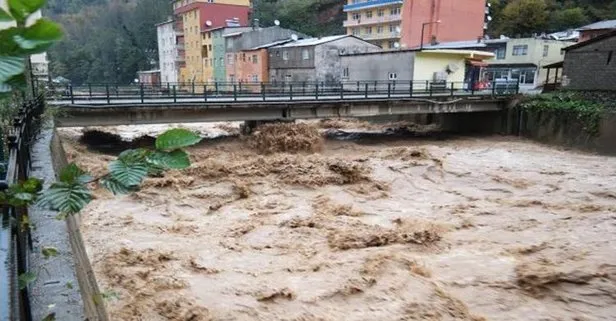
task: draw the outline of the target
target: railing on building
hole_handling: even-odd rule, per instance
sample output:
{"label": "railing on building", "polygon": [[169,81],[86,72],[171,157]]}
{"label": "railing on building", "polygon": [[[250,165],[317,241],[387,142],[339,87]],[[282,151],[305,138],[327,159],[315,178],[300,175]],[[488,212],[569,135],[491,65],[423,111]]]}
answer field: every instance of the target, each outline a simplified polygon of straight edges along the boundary
{"label": "railing on building", "polygon": [[[31,315],[28,288],[19,289],[18,276],[28,271],[28,256],[32,248],[29,230],[24,224],[27,220],[27,209],[3,205],[0,232],[0,320],[31,321]],[[44,97],[40,96],[35,99],[27,102],[22,105],[9,131],[8,140],[8,157],[5,164],[6,171],[0,181],[0,190],[5,190],[13,184],[28,178],[31,166],[31,145],[38,134],[41,126],[41,118],[44,108]]]}
{"label": "railing on building", "polygon": [[243,102],[299,100],[305,101],[321,100],[384,99],[439,97],[505,96],[518,93],[519,87],[517,83],[511,83],[504,86],[497,84],[484,84],[464,82],[426,81],[403,81],[399,80],[385,81],[372,81],[311,82],[224,82],[202,83],[166,83],[158,85],[138,84],[129,85],[101,84],[69,85],[62,89],[49,93],[49,98],[77,104],[82,103],[93,103],[108,104],[125,102],[138,103],[180,102],[187,99],[209,102],[241,101]]}
{"label": "railing on building", "polygon": [[355,20],[345,20],[343,23],[343,27],[351,27],[358,26],[373,25],[382,24],[401,21],[402,17],[399,14],[395,15],[391,15],[388,13],[380,17],[375,14],[372,18],[363,18]]}
{"label": "railing on building", "polygon": [[403,5],[403,0],[370,0],[366,1],[344,5],[343,9],[345,12],[355,10],[360,10],[370,8],[375,8],[381,6],[397,4]]}

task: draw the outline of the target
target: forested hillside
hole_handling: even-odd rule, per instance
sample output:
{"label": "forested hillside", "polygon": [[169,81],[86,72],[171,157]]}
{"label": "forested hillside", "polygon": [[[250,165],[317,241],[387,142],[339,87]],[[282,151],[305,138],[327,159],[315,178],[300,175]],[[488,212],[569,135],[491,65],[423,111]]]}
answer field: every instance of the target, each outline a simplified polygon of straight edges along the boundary
{"label": "forested hillside", "polygon": [[[110,82],[129,83],[135,78],[136,71],[154,68],[157,57],[156,31],[154,25],[171,14],[171,2],[167,0],[49,0],[46,13],[64,26],[66,33],[65,38],[50,51],[51,69],[54,76],[61,75],[76,83],[89,82]],[[535,33],[550,32],[576,28],[585,24],[606,19],[616,19],[616,0],[491,0],[493,21],[489,25],[489,35],[527,36]],[[311,35],[318,36],[344,33],[342,23],[345,18],[342,11],[345,0],[255,0],[254,17],[259,19],[262,26],[273,25],[274,20],[280,20],[282,26]]]}

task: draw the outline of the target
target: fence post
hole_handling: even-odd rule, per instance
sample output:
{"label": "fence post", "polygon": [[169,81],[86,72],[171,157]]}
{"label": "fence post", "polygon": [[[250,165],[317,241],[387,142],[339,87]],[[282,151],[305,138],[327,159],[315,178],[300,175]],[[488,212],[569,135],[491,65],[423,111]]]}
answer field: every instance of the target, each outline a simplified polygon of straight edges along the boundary
{"label": "fence post", "polygon": [[315,86],[315,100],[318,100],[319,98],[319,86],[318,81]]}
{"label": "fence post", "polygon": [[470,84],[471,90],[471,95],[474,96],[475,89],[475,85],[472,81]]}
{"label": "fence post", "polygon": [[90,83],[88,84],[89,92],[89,97],[91,100],[92,96],[92,87]]}
{"label": "fence post", "polygon": [[392,83],[388,82],[387,97],[390,98],[391,98],[391,84]]}
{"label": "fence post", "polygon": [[454,94],[454,82],[451,82],[451,95],[453,98]]}
{"label": "fence post", "polygon": [[207,102],[207,85],[206,83],[203,87],[204,93],[204,101]]}
{"label": "fence post", "polygon": [[219,95],[219,86],[217,80],[215,83],[215,89],[216,95]]}
{"label": "fence post", "polygon": [[116,97],[119,97],[119,90],[117,82],[115,86],[116,93]]}
{"label": "fence post", "polygon": [[192,96],[196,95],[195,94],[195,86],[194,79],[191,83],[192,92]]}
{"label": "fence post", "polygon": [[293,99],[293,86],[291,83],[289,86],[289,97],[292,102]]}
{"label": "fence post", "polygon": [[413,96],[413,83],[412,79],[409,83],[409,97],[412,98]]}
{"label": "fence post", "polygon": [[374,92],[377,93],[377,81],[374,81]]}
{"label": "fence post", "polygon": [[496,91],[496,80],[494,80],[492,84],[492,96],[494,96]]}
{"label": "fence post", "polygon": [[141,102],[143,105],[144,101],[144,87],[143,83],[140,83],[140,96]]}
{"label": "fence post", "polygon": [[73,91],[73,87],[71,83],[69,86],[70,95],[71,99],[71,104],[74,104],[75,103]]}
{"label": "fence post", "polygon": [[367,100],[368,96],[368,88],[369,84],[367,82],[365,85],[365,97]]}
{"label": "fence post", "polygon": [[302,95],[305,95],[306,93],[306,83],[304,80],[302,83]]}
{"label": "fence post", "polygon": [[237,101],[237,85],[235,84],[233,84],[233,97],[234,101]]}
{"label": "fence post", "polygon": [[109,85],[107,82],[106,87],[106,93],[107,103],[110,104],[110,96]]}
{"label": "fence post", "polygon": [[242,83],[240,80],[239,84],[239,88],[238,91],[239,89],[239,93],[241,96],[242,88]]}
{"label": "fence post", "polygon": [[264,82],[261,82],[261,92],[262,100],[265,101],[266,99],[265,86]]}
{"label": "fence post", "polygon": [[174,103],[178,102],[177,101],[177,98],[176,85],[174,85],[173,88],[173,95]]}
{"label": "fence post", "polygon": [[340,82],[340,99],[343,100],[344,100],[344,89],[343,84],[344,83]]}
{"label": "fence post", "polygon": [[167,94],[169,97],[171,93],[170,89],[170,85],[168,81],[167,84]]}
{"label": "fence post", "polygon": [[357,89],[358,93],[360,89],[360,83],[361,82],[357,81]]}

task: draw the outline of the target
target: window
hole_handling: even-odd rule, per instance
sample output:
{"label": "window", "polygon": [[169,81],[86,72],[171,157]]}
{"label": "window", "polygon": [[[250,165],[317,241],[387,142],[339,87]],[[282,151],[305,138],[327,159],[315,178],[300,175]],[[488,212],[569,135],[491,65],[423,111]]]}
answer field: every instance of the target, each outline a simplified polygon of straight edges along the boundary
{"label": "window", "polygon": [[516,45],[514,46],[513,47],[513,56],[523,56],[527,55],[528,51],[528,45]]}
{"label": "window", "polygon": [[208,32],[207,35],[208,39],[211,39],[211,32]]}
{"label": "window", "polygon": [[251,79],[253,83],[254,82],[258,82],[259,80],[258,75],[252,75]]}
{"label": "window", "polygon": [[366,27],[365,29],[365,33],[369,35],[370,34],[372,34],[372,27]]}
{"label": "window", "polygon": [[211,51],[212,49],[212,45],[210,45],[212,44],[208,45],[208,50]]}
{"label": "window", "polygon": [[401,8],[400,7],[396,7],[391,9],[390,10],[390,15],[400,15],[401,11]]}
{"label": "window", "polygon": [[371,11],[367,11],[366,14],[366,18],[368,19],[372,18],[373,14],[373,12]]}
{"label": "window", "polygon": [[287,51],[283,51],[283,60],[289,60],[289,52]]}
{"label": "window", "polygon": [[228,65],[232,65],[234,64],[234,60],[232,55],[228,55],[227,58],[227,63]]}
{"label": "window", "polygon": [[549,53],[549,45],[544,45],[543,48],[543,57],[547,57]]}
{"label": "window", "polygon": [[396,80],[397,78],[397,73],[393,72],[390,72],[388,76],[389,80]]}
{"label": "window", "polygon": [[381,9],[377,10],[377,16],[381,17],[384,16],[384,11],[385,13],[384,9]]}
{"label": "window", "polygon": [[388,43],[388,48],[395,48],[395,44],[396,42],[392,40],[391,39]]}
{"label": "window", "polygon": [[500,47],[502,48],[497,48],[495,51],[495,55],[497,60],[500,60],[505,59],[506,53],[506,47]]}
{"label": "window", "polygon": [[276,51],[276,57],[280,57],[280,51]]}
{"label": "window", "polygon": [[397,31],[397,25],[392,25],[394,24],[390,25],[389,26],[389,32],[392,33],[396,33]]}
{"label": "window", "polygon": [[242,61],[245,62],[246,60],[246,54],[244,53],[242,53]]}
{"label": "window", "polygon": [[252,62],[253,64],[257,64],[258,62],[258,57],[255,53],[255,55],[252,55]]}
{"label": "window", "polygon": [[310,55],[308,49],[303,49],[302,52],[302,58],[303,60],[307,60],[310,59]]}
{"label": "window", "polygon": [[286,76],[285,74],[285,81],[287,82],[291,82],[292,80],[292,75],[287,74]]}
{"label": "window", "polygon": [[352,20],[360,20],[361,18],[361,14],[359,13],[353,13],[352,16]]}
{"label": "window", "polygon": [[352,35],[357,36],[359,35],[359,28],[353,28],[352,31]]}
{"label": "window", "polygon": [[349,76],[349,68],[347,67],[346,66],[343,70],[343,76],[344,78],[348,78]]}
{"label": "window", "polygon": [[377,26],[376,33],[379,34],[383,33],[383,26]]}
{"label": "window", "polygon": [[521,69],[520,72],[519,80],[521,84],[530,84],[530,85],[534,84],[535,78],[535,70],[534,68],[532,69]]}

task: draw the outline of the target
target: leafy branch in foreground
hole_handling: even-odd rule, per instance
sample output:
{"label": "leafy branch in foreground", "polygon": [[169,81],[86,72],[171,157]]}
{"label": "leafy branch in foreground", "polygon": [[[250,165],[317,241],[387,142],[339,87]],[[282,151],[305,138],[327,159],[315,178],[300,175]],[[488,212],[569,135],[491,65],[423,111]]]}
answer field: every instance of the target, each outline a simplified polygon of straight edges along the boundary
{"label": "leafy branch in foreground", "polygon": [[34,13],[45,5],[46,0],[8,0],[8,12],[0,7],[0,22],[14,24],[14,26],[0,31],[0,95],[5,95],[10,93],[14,89],[22,89],[26,87],[25,65],[29,55],[44,52],[56,41],[62,37],[62,31],[59,25],[47,19],[43,18],[26,27],[26,20]]}
{"label": "leafy branch in foreground", "polygon": [[148,175],[159,174],[166,170],[175,169],[183,169],[190,166],[189,156],[182,148],[197,144],[201,139],[199,135],[185,129],[172,129],[163,133],[157,138],[154,150],[144,148],[127,150],[121,153],[116,160],[110,162],[107,174],[94,178],[81,169],[73,162],[60,171],[59,181],[55,182],[42,195],[39,200],[40,204],[61,212],[64,216],[79,213],[92,199],[92,195],[88,185],[93,184],[98,184],[116,194],[125,194],[138,189],[139,186]]}

